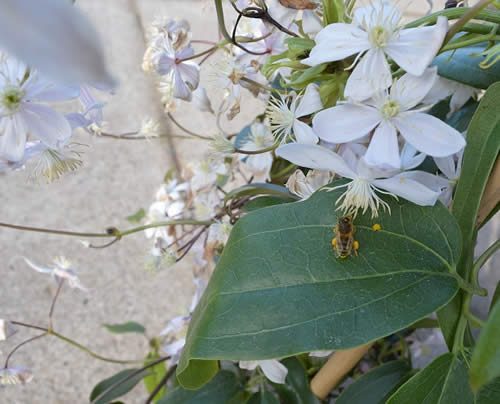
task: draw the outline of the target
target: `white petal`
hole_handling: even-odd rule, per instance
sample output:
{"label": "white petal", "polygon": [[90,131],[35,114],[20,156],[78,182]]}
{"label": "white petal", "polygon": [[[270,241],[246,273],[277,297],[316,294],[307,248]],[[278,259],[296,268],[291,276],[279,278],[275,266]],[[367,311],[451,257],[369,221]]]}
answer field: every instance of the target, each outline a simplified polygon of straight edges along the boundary
{"label": "white petal", "polygon": [[286,367],[277,360],[262,360],[257,362],[258,363],[264,374],[270,381],[280,384],[284,384],[288,371]]}
{"label": "white petal", "polygon": [[390,68],[382,49],[370,49],[361,59],[349,77],[344,92],[345,97],[358,101],[361,101],[371,97],[375,94],[388,88],[392,82],[392,77]]}
{"label": "white petal", "polygon": [[44,105],[39,104],[25,103],[21,112],[24,122],[29,133],[43,142],[49,147],[56,148],[63,142],[67,140],[71,135],[71,129],[70,125],[63,115]]}
{"label": "white petal", "polygon": [[448,23],[445,17],[440,16],[434,26],[405,29],[400,31],[399,36],[395,36],[388,44],[384,51],[402,68],[409,73],[416,75],[421,75],[430,64],[441,47],[448,28]]}
{"label": "white petal", "polygon": [[336,61],[344,59],[349,56],[362,52],[370,48],[370,44],[368,40],[368,34],[354,25],[341,23],[335,23],[329,25],[319,32],[315,39],[317,45],[312,50],[308,58],[301,61],[304,64],[314,66],[326,62]]}
{"label": "white petal", "polygon": [[432,67],[425,70],[425,72],[420,76],[416,76],[407,73],[394,83],[390,91],[391,98],[399,102],[402,111],[411,109],[420,103],[429,92],[434,85],[437,79],[437,67]]}
{"label": "white petal", "polygon": [[383,121],[377,128],[371,140],[364,158],[367,163],[372,166],[376,166],[380,168],[392,168],[399,169],[401,164],[399,152],[399,147],[396,128],[389,122]]}
{"label": "white petal", "polygon": [[453,155],[446,157],[435,157],[434,160],[436,164],[439,169],[447,178],[452,180],[456,179],[457,175],[456,168],[455,159]]}
{"label": "white petal", "polygon": [[297,143],[303,143],[316,144],[319,140],[317,135],[316,135],[311,127],[305,123],[296,119],[294,122],[293,129],[294,133]]}
{"label": "white petal", "polygon": [[257,361],[239,361],[239,367],[242,369],[251,370],[255,370],[259,364],[259,362]]}
{"label": "white petal", "polygon": [[303,167],[326,171],[332,171],[344,177],[354,179],[356,175],[339,155],[321,146],[316,145],[291,143],[279,147],[276,151],[277,155],[297,165]]}
{"label": "white petal", "polygon": [[173,93],[175,98],[179,98],[187,101],[191,101],[192,97],[192,90],[185,82],[182,77],[181,73],[176,69],[172,70],[172,75]]}
{"label": "white petal", "polygon": [[418,182],[405,176],[405,172],[391,178],[385,179],[374,180],[372,185],[404,198],[405,199],[418,205],[425,206],[433,206],[436,202],[440,194],[440,193],[430,189]]}
{"label": "white petal", "polygon": [[28,0],[0,0],[0,43],[3,48],[20,59],[35,67],[51,78],[60,82],[81,83],[110,84],[114,82],[106,68],[102,49],[97,33],[86,17],[74,6],[69,1],[53,0],[34,1]]}
{"label": "white petal", "polygon": [[475,95],[479,91],[474,88],[470,86],[464,85],[457,83],[456,89],[451,98],[450,103],[450,110],[448,116],[449,116],[463,107],[469,99]]}
{"label": "white petal", "polygon": [[425,160],[426,156],[424,153],[420,153],[412,146],[406,141],[401,152],[401,170],[409,170],[419,166]]}
{"label": "white petal", "polygon": [[416,113],[404,113],[393,119],[392,121],[406,141],[418,150],[428,155],[435,157],[445,157],[458,152],[465,147],[465,141],[461,133],[437,118],[427,114],[418,112]]}
{"label": "white petal", "polygon": [[322,109],[323,105],[320,98],[319,89],[318,85],[314,84],[309,84],[300,99],[298,106],[295,111],[295,117],[298,118],[312,114]]}
{"label": "white petal", "polygon": [[28,259],[24,257],[22,257],[25,262],[33,269],[38,272],[43,273],[53,273],[54,269],[52,268],[42,267],[37,265]]}
{"label": "white petal", "polygon": [[323,140],[334,143],[346,143],[360,138],[366,135],[372,130],[382,121],[378,110],[372,107],[361,105],[345,104],[324,110],[316,114],[313,120],[313,128],[315,133]]}
{"label": "white petal", "polygon": [[446,98],[452,94],[455,90],[455,85],[453,81],[446,79],[440,76],[438,76],[431,90],[427,93],[422,102],[427,105],[434,104]]}
{"label": "white petal", "polygon": [[182,77],[185,82],[189,83],[192,90],[196,89],[198,87],[200,78],[200,68],[197,63],[190,61],[185,62],[181,63],[177,66],[178,71],[180,72]]}
{"label": "white petal", "polygon": [[14,162],[21,161],[24,155],[27,136],[27,132],[25,126],[19,116],[16,114],[10,117],[5,117],[0,120],[0,156],[5,159]]}
{"label": "white petal", "polygon": [[321,20],[318,15],[314,10],[303,10],[302,19],[302,26],[305,33],[310,34],[314,34],[319,32],[323,27]]}
{"label": "white petal", "polygon": [[27,92],[26,98],[32,101],[45,101],[49,102],[66,101],[78,97],[80,93],[80,87],[76,85],[63,85],[50,82],[40,77],[36,72],[32,71],[28,79],[23,86],[23,90]]}
{"label": "white petal", "polygon": [[423,171],[416,170],[414,171],[410,171],[403,173],[405,177],[414,180],[432,190],[436,192],[440,193],[444,190],[449,187],[449,182],[446,178]]}

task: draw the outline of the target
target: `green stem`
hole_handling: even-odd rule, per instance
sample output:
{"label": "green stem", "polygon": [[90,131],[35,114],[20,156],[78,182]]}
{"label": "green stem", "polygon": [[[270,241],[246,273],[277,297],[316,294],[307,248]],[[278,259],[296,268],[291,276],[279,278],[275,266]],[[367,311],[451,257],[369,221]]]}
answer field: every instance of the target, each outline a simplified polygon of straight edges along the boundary
{"label": "green stem", "polygon": [[491,35],[486,35],[480,36],[463,41],[459,41],[453,42],[447,45],[442,47],[439,53],[442,53],[447,51],[475,45],[475,44],[487,42],[493,40],[500,40],[500,35],[493,35],[489,34]]}
{"label": "green stem", "polygon": [[447,44],[465,25],[468,22],[474,18],[485,8],[494,1],[492,0],[481,0],[466,12],[462,16],[448,31],[443,43],[443,46]]}
{"label": "green stem", "polygon": [[264,153],[272,151],[276,149],[279,145],[280,144],[274,144],[270,146],[263,149],[257,150],[248,150],[240,149],[236,148],[235,151],[237,153],[249,155],[255,155]]}
{"label": "green stem", "polygon": [[480,287],[474,284],[469,283],[461,277],[458,273],[454,272],[449,273],[457,280],[459,287],[469,294],[473,295],[486,296],[487,296],[487,292],[486,289]]}
{"label": "green stem", "polygon": [[472,270],[471,279],[475,287],[480,287],[479,282],[479,272],[480,270],[488,260],[490,258],[500,249],[500,240],[498,240],[490,246],[476,261],[473,266]]}
{"label": "green stem", "polygon": [[240,80],[241,81],[245,82],[260,88],[266,91],[272,92],[275,91],[279,91],[279,90],[262,84],[254,80],[250,79],[246,77],[241,77]]}
{"label": "green stem", "polygon": [[[435,13],[423,17],[413,21],[405,25],[405,28],[413,28],[425,25],[435,24],[439,16],[443,16],[448,18],[448,20],[454,20],[459,19],[465,15],[471,9],[469,8],[459,7],[461,8],[448,9],[439,11]],[[474,16],[475,19],[484,21],[496,23],[500,23],[500,16],[498,12],[486,10],[482,10]]]}
{"label": "green stem", "polygon": [[93,233],[69,231],[34,227],[9,224],[0,222],[0,227],[10,228],[17,230],[45,233],[67,236],[77,237],[100,238],[108,238],[112,237],[120,239],[125,236],[139,232],[147,229],[168,226],[183,225],[206,226],[212,224],[212,221],[201,221],[190,219],[181,219],[177,220],[151,223],[150,224],[136,227],[122,231],[116,228],[109,228],[107,232],[103,233]]}

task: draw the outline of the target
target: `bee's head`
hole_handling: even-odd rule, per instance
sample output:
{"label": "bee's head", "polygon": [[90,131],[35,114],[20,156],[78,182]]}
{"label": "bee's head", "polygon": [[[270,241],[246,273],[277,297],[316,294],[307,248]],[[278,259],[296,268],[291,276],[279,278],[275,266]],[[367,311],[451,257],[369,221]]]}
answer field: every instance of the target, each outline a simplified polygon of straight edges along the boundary
{"label": "bee's head", "polygon": [[350,216],[345,216],[341,218],[340,217],[340,221],[341,223],[346,225],[351,223],[352,221],[352,217]]}

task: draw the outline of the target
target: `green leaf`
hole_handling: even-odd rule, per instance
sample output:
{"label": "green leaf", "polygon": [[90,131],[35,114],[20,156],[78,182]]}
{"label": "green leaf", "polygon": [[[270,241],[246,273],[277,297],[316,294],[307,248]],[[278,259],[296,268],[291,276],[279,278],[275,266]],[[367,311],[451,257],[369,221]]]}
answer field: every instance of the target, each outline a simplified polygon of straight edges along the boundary
{"label": "green leaf", "polygon": [[284,200],[293,201],[299,199],[295,194],[290,193],[286,187],[278,185],[266,183],[253,183],[246,185],[242,186],[228,193],[225,197],[225,202],[237,197],[248,196],[268,195],[280,198]]}
{"label": "green leaf", "polygon": [[278,404],[280,403],[278,399],[270,392],[265,390],[256,393],[251,396],[247,403],[248,404]]}
{"label": "green leaf", "polygon": [[138,323],[133,321],[123,323],[119,324],[103,324],[103,325],[109,332],[117,334],[130,333],[138,333],[143,334],[145,331],[145,327]]}
{"label": "green leaf", "polygon": [[323,0],[323,25],[326,26],[333,23],[344,22],[344,0]]}
{"label": "green leaf", "polygon": [[252,199],[243,206],[242,210],[247,213],[261,209],[267,207],[278,205],[286,202],[287,201],[279,197],[269,196],[263,196]]}
{"label": "green leaf", "polygon": [[321,189],[305,201],[262,209],[244,216],[235,225],[206,291],[193,316],[177,374],[181,385],[198,386],[209,380],[197,374],[196,367],[203,363],[211,363],[217,359],[248,360],[286,357],[310,351],[350,348],[372,341],[409,326],[446,304],[456,294],[458,287],[454,271],[460,250],[460,232],[453,217],[442,204],[426,208],[388,198],[393,214],[382,213],[377,220],[383,230],[372,231],[373,220],[367,215],[356,218],[356,238],[360,243],[359,255],[342,260],[336,258],[331,246],[333,228],[337,222],[336,200],[343,190],[325,192]]}
{"label": "green leaf", "polygon": [[[467,144],[464,155],[461,176],[456,189],[453,203],[452,212],[459,224],[463,237],[462,256],[457,268],[459,274],[465,279],[469,279],[469,272],[473,264],[473,255],[477,231],[476,222],[483,193],[490,173],[500,150],[500,97],[500,83],[496,83],[487,90],[478,107],[469,126],[467,138]],[[463,295],[459,294],[443,311],[438,314],[439,321],[448,346],[451,350],[456,328],[460,317]]]}
{"label": "green leaf", "polygon": [[286,379],[286,384],[282,385],[274,385],[275,388],[284,402],[288,404],[319,404],[319,401],[313,393],[310,388],[309,380],[306,374],[306,370],[299,360],[295,356],[282,361],[282,364],[286,366],[288,370],[288,373]]}
{"label": "green leaf", "polygon": [[406,361],[401,360],[399,361],[393,361],[378,367],[362,376],[352,384],[348,386],[346,390],[340,395],[336,402],[338,404],[363,404],[368,403],[372,404],[385,403],[389,395],[400,385],[410,377],[411,368]]}
{"label": "green leaf", "polygon": [[497,378],[483,387],[477,394],[475,404],[498,404],[500,401],[500,378]]}
{"label": "green leaf", "polygon": [[[149,369],[151,373],[147,376],[143,380],[148,393],[152,393],[166,375],[167,371],[165,362],[161,362]],[[154,352],[150,352],[147,357],[144,364],[145,366],[151,363],[160,358],[159,354]],[[156,403],[159,397],[163,396],[166,390],[166,387],[162,387],[159,391],[154,401]]]}
{"label": "green leaf", "polygon": [[500,280],[497,284],[497,285],[493,294],[493,295],[490,307],[490,313],[499,301],[500,303]]}
{"label": "green leaf", "polygon": [[476,391],[486,384],[490,382],[494,379],[500,377],[500,304],[496,304],[481,332],[479,339],[473,353],[472,357],[470,373],[470,381],[473,388]]}
{"label": "green leaf", "polygon": [[433,64],[437,66],[439,75],[449,79],[477,88],[486,89],[495,82],[500,81],[500,64],[498,63],[487,69],[483,69],[478,65],[486,58],[480,54],[485,51],[485,46],[479,45],[478,46],[468,47],[442,53],[435,58]]}
{"label": "green leaf", "polygon": [[149,374],[148,370],[132,369],[127,369],[120,372],[113,376],[102,381],[95,386],[90,395],[90,401],[94,404],[106,404],[130,392],[142,379]]}
{"label": "green leaf", "polygon": [[474,397],[467,380],[467,369],[464,363],[452,353],[448,353],[441,356],[436,359],[429,365],[414,376],[401,386],[388,400],[386,404],[472,404],[474,401]]}
{"label": "green leaf", "polygon": [[168,392],[163,398],[158,401],[158,404],[220,404],[228,402],[239,393],[240,389],[242,388],[237,378],[236,374],[230,371],[220,371],[211,381],[200,389],[196,390],[186,390],[180,386]]}
{"label": "green leaf", "polygon": [[138,210],[138,211],[131,215],[127,217],[126,216],[126,220],[132,223],[138,223],[142,221],[142,219],[144,219],[146,215],[146,211],[142,208]]}

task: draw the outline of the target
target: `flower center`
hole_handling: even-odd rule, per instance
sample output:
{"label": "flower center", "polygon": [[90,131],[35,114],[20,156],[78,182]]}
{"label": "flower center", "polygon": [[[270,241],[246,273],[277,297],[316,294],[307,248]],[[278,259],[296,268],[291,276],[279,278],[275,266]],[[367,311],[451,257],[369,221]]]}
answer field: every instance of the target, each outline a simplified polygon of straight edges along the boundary
{"label": "flower center", "polygon": [[8,86],[3,92],[0,97],[0,101],[3,106],[10,112],[15,112],[19,107],[24,97],[25,93],[21,88],[13,86]]}
{"label": "flower center", "polygon": [[389,119],[399,114],[400,110],[400,106],[398,102],[394,100],[389,100],[383,105],[382,110],[382,115],[383,115],[385,119]]}
{"label": "flower center", "polygon": [[373,46],[380,48],[382,48],[386,47],[390,34],[388,30],[382,26],[376,26],[374,27],[373,27],[370,33],[369,38]]}

